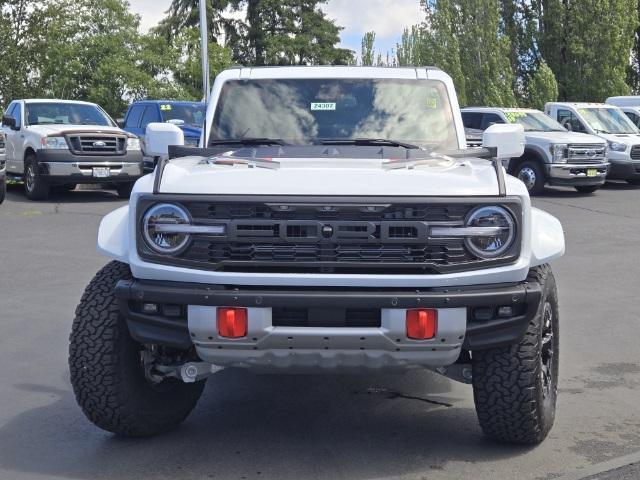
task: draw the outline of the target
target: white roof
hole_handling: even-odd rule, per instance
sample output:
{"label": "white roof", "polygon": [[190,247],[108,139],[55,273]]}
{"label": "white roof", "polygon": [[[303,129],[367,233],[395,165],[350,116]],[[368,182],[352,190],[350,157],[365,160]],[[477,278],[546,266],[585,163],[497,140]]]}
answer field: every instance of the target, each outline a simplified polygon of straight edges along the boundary
{"label": "white roof", "polygon": [[406,79],[427,78],[426,71],[442,71],[435,67],[381,67],[359,66],[267,66],[265,67],[246,67],[229,69],[225,72],[239,71],[239,78],[256,79],[279,79],[296,78],[300,79],[311,78],[343,78]]}
{"label": "white roof", "polygon": [[26,103],[58,103],[63,104],[65,103],[89,105],[96,105],[96,104],[89,102],[73,100],[55,99],[22,99]]}
{"label": "white roof", "polygon": [[610,108],[614,106],[607,104],[603,103],[589,102],[550,102],[546,104],[547,107],[552,106],[567,106],[572,107],[577,109],[590,108]]}
{"label": "white roof", "polygon": [[502,112],[516,112],[539,113],[543,113],[540,111],[535,109],[523,108],[501,107],[465,107],[460,110],[471,112],[497,112],[495,111]]}

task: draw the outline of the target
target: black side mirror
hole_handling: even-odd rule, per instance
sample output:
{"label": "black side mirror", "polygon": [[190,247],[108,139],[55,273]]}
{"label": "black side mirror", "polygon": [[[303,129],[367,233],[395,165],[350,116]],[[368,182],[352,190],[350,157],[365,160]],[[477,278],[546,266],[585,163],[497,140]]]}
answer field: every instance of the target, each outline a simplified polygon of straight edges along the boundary
{"label": "black side mirror", "polygon": [[19,129],[19,126],[17,129],[16,123],[16,119],[13,117],[8,115],[4,115],[2,119],[2,126],[6,126],[9,127],[14,130]]}
{"label": "black side mirror", "polygon": [[124,118],[120,118],[116,120],[116,122],[119,128],[124,129],[125,125],[125,121]]}

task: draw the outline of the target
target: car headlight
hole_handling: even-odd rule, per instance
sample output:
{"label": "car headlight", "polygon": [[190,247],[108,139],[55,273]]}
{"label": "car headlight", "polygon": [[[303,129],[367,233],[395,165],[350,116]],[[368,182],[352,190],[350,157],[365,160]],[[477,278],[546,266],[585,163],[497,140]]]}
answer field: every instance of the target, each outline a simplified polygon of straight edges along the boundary
{"label": "car headlight", "polygon": [[627,145],[623,143],[613,142],[609,141],[608,144],[609,149],[616,152],[623,152],[627,149]]}
{"label": "car headlight", "polygon": [[131,137],[127,139],[127,150],[140,150],[141,148],[140,143],[140,139]]}
{"label": "car headlight", "polygon": [[69,149],[67,142],[65,138],[61,136],[54,136],[50,137],[46,137],[42,138],[41,142],[42,148],[49,149]]}
{"label": "car headlight", "polygon": [[184,140],[185,141],[185,145],[190,146],[198,147],[200,139],[197,137],[185,137]]}
{"label": "car headlight", "polygon": [[567,156],[568,144],[553,144],[549,147],[552,158],[552,163],[567,163]]}
{"label": "car headlight", "polygon": [[181,207],[175,204],[164,203],[157,204],[148,209],[143,218],[142,223],[142,231],[145,242],[151,249],[160,254],[167,255],[175,254],[181,251],[188,243],[190,239],[190,235],[182,232],[180,226],[189,225],[191,221],[189,214]]}
{"label": "car headlight", "polygon": [[465,242],[468,248],[475,256],[486,259],[495,258],[503,254],[513,245],[516,235],[516,227],[515,222],[511,214],[504,208],[497,206],[485,206],[476,209],[470,214],[466,222],[466,227],[474,229],[476,232],[470,235],[465,238]]}

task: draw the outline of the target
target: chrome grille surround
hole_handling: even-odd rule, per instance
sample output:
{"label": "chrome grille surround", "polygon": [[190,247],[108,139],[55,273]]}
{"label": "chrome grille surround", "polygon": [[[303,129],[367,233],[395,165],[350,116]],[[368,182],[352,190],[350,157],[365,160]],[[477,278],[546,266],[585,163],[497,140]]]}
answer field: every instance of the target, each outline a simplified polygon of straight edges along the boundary
{"label": "chrome grille surround", "polygon": [[567,163],[596,164],[602,163],[606,161],[606,146],[603,144],[569,144],[567,150]]}
{"label": "chrome grille surround", "polygon": [[94,156],[107,155],[123,155],[126,153],[127,139],[127,135],[113,134],[81,133],[69,134],[66,136],[67,142],[72,153],[78,155],[90,155]]}

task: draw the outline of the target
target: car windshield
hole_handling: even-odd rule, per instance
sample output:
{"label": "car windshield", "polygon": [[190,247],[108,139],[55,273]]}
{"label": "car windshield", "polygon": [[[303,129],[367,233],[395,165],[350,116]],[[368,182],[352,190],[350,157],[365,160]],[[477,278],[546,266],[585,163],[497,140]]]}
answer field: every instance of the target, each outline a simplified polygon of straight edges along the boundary
{"label": "car windshield", "polygon": [[458,145],[454,121],[446,88],[443,82],[432,80],[368,79],[258,79],[250,80],[227,81],[223,86],[212,124],[210,142],[248,138],[266,138],[279,139],[289,144],[304,145],[359,139],[391,140],[433,149],[457,149]]}
{"label": "car windshield", "polygon": [[623,111],[617,108],[585,108],[577,110],[580,114],[589,125],[592,128],[598,133],[613,134],[633,134],[640,133],[638,129],[628,118]]}
{"label": "car windshield", "polygon": [[510,110],[503,112],[509,122],[519,124],[523,126],[525,131],[530,132],[564,132],[568,131],[564,127],[547,115],[541,112],[535,112],[523,110]]}
{"label": "car windshield", "polygon": [[205,108],[204,104],[195,105],[185,104],[174,104],[169,103],[165,104],[161,104],[160,107],[164,122],[181,123],[201,128],[203,124],[205,115]]}
{"label": "car windshield", "polygon": [[26,125],[38,125],[53,124],[76,125],[116,126],[106,112],[96,105],[87,104],[65,103],[43,103],[26,103],[25,107],[26,117]]}

